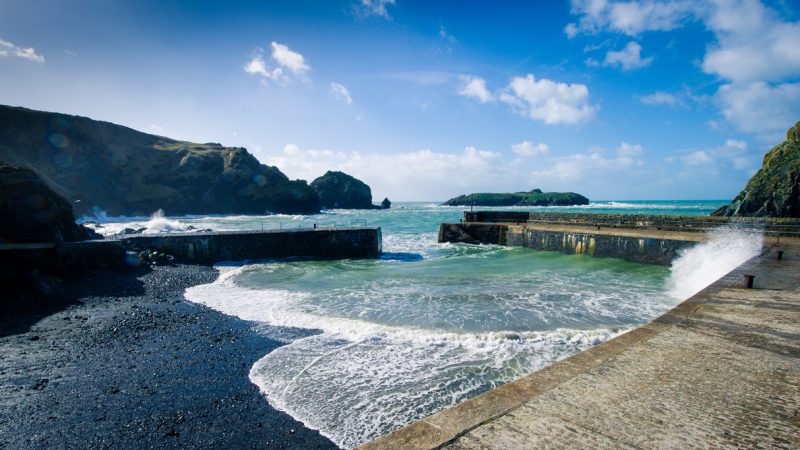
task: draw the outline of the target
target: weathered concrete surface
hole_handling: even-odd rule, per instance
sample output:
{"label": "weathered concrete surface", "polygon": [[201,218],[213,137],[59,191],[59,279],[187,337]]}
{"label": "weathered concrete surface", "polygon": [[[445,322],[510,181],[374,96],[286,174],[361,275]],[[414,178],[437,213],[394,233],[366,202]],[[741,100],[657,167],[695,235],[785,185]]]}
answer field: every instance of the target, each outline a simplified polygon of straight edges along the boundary
{"label": "weathered concrete surface", "polygon": [[690,216],[647,215],[641,214],[599,214],[511,211],[465,211],[463,222],[496,223],[539,225],[584,226],[610,228],[637,229],[683,232],[705,232],[723,226],[731,226],[761,230],[765,235],[773,236],[800,237],[800,218],[744,217]]}
{"label": "weathered concrete surface", "polygon": [[289,230],[247,231],[142,235],[122,238],[121,242],[126,248],[162,252],[174,256],[177,261],[193,263],[210,264],[221,261],[273,258],[302,257],[325,259],[356,258],[374,258],[380,256],[382,249],[381,228],[325,228]]}
{"label": "weathered concrete surface", "polygon": [[[800,240],[782,240],[783,259],[778,262],[774,248],[754,258],[657,319],[637,329],[522,378],[405,427],[362,446],[366,449],[418,449],[441,448],[459,449],[598,448],[800,448]],[[743,289],[743,274],[755,274],[755,289]]]}
{"label": "weathered concrete surface", "polygon": [[531,223],[524,224],[474,223],[446,223],[439,226],[439,242],[458,242],[472,244],[494,244],[523,247],[541,251],[554,251],[570,254],[583,254],[596,257],[612,257],[635,262],[660,265],[670,265],[681,250],[707,238],[706,234],[701,232],[682,232],[647,229],[631,229],[588,226]]}

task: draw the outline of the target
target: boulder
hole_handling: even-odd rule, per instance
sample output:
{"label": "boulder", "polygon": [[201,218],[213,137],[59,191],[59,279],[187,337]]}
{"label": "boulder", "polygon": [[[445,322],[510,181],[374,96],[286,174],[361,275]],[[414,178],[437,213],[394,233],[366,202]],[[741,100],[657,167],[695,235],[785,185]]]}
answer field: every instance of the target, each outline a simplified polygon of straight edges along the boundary
{"label": "boulder", "polygon": [[45,183],[33,170],[0,163],[0,241],[16,243],[57,243],[95,239],[102,239],[102,236],[87,228],[75,223],[72,206]]}
{"label": "boulder", "polygon": [[731,203],[723,206],[711,213],[712,216],[744,216],[767,217],[800,217],[800,122],[788,130],[786,140],[769,150],[763,160],[762,167],[750,178],[745,187]]}
{"label": "boulder", "polygon": [[320,207],[326,209],[333,209],[337,208],[346,209],[374,209],[372,202],[372,196],[370,187],[361,181],[345,173],[337,171],[328,171],[322,176],[314,180],[310,183],[310,187],[316,192],[320,200]]}

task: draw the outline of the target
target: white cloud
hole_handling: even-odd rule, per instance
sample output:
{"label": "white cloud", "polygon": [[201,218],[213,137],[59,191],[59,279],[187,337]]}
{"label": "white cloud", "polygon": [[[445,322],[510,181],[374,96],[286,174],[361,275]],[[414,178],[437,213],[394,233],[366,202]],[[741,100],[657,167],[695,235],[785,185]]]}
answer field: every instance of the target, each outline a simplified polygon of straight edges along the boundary
{"label": "white cloud", "polygon": [[571,4],[571,13],[580,17],[578,23],[570,23],[564,30],[568,37],[572,38],[581,33],[594,33],[606,29],[634,36],[646,31],[667,31],[678,27],[695,12],[699,9],[696,3],[691,1],[656,1],[652,0],[612,2],[605,0],[573,0]]}
{"label": "white cloud", "polygon": [[394,6],[396,2],[395,0],[359,0],[352,4],[352,10],[357,18],[366,18],[372,16],[384,17],[384,19],[391,20],[391,18],[386,8],[388,4]]}
{"label": "white cloud", "polygon": [[683,104],[683,102],[675,95],[667,92],[657,91],[657,92],[639,97],[639,101],[644,104],[653,106],[658,105],[665,105],[675,107]]}
{"label": "white cloud", "polygon": [[711,163],[712,159],[710,155],[705,151],[701,150],[697,151],[694,151],[681,158],[686,164],[693,165],[697,165]]}
{"label": "white cloud", "polygon": [[494,100],[493,94],[487,89],[485,80],[479,77],[464,75],[460,75],[459,78],[461,85],[458,91],[459,96],[472,97],[477,99],[482,103],[486,103]]}
{"label": "white cloud", "polygon": [[352,98],[349,90],[343,85],[339,83],[332,82],[330,85],[330,91],[331,95],[347,104],[348,105],[352,104]]}
{"label": "white cloud", "polygon": [[737,1],[718,2],[706,20],[706,25],[716,35],[717,43],[709,47],[705,55],[702,65],[704,71],[734,82],[767,81],[777,81],[800,74],[800,28],[800,23],[783,21],[774,10],[767,8],[757,0],[735,0]]}
{"label": "white cloud", "polygon": [[0,57],[16,57],[39,63],[44,63],[45,59],[43,56],[37,53],[34,48],[21,48],[10,42],[0,39]]}
{"label": "white cloud", "polygon": [[606,54],[604,65],[609,66],[620,66],[623,71],[627,71],[639,69],[650,65],[654,57],[641,58],[641,47],[638,43],[631,41],[620,51],[613,51],[609,50]]}
{"label": "white cloud", "polygon": [[538,179],[565,182],[572,182],[594,178],[608,178],[637,166],[644,165],[641,161],[628,156],[621,156],[613,158],[607,158],[597,151],[589,154],[582,153],[556,158],[552,166],[541,170],[535,171],[534,174]]}
{"label": "white cloud", "polygon": [[[637,1],[573,0],[571,12],[578,17],[578,22],[566,25],[565,33],[572,38],[581,33],[595,34],[601,31],[620,32],[633,36],[646,31],[666,31],[679,27],[692,20],[700,21],[714,35],[714,40],[707,44],[701,67],[703,72],[718,76],[723,83],[714,96],[726,120],[742,131],[755,134],[763,139],[773,139],[800,115],[800,85],[797,81],[800,73],[800,22],[789,22],[774,9],[757,0],[721,0],[710,2],[696,2],[680,0],[641,0]],[[653,97],[651,101],[667,100]]]}
{"label": "white cloud", "polygon": [[548,124],[574,124],[586,121],[593,117],[599,106],[589,104],[589,91],[585,84],[567,84],[545,79],[536,80],[534,75],[530,74],[525,77],[514,77],[499,97],[502,101],[511,105],[519,112],[535,120],[540,120]]}
{"label": "white cloud", "polygon": [[727,139],[723,144],[713,148],[696,150],[687,153],[680,157],[681,162],[689,166],[697,166],[704,167],[705,170],[714,172],[720,167],[730,166],[738,170],[748,170],[752,167],[751,162],[754,158],[747,154],[748,145],[745,141],[733,139]]}
{"label": "white cloud", "polygon": [[723,116],[731,123],[744,132],[768,135],[768,139],[773,138],[769,131],[783,131],[793,124],[800,115],[800,83],[783,83],[772,85],[765,82],[753,82],[749,83],[734,83],[721,86],[718,91],[716,97],[721,107]]}
{"label": "white cloud", "polygon": [[263,54],[263,49],[258,49],[253,57],[244,67],[245,72],[255,75],[259,75],[266,79],[268,79],[283,85],[287,84],[293,79],[307,80],[307,73],[311,68],[305,61],[304,57],[300,54],[291,50],[288,46],[275,42],[271,42],[271,58],[278,66],[274,68],[270,68],[265,61]]}
{"label": "white cloud", "polygon": [[519,156],[524,157],[533,157],[549,155],[550,151],[548,145],[541,143],[533,143],[529,141],[524,141],[519,143],[512,145],[512,149],[513,153]]}
{"label": "white cloud", "polygon": [[[388,196],[393,200],[419,200],[432,199],[443,200],[473,189],[479,190],[500,189],[509,191],[518,190],[521,184],[526,184],[513,166],[498,153],[469,146],[459,152],[449,153],[437,152],[427,149],[403,153],[385,154],[335,151],[329,150],[302,149],[294,144],[288,144],[280,153],[262,158],[266,164],[275,165],[291,178],[298,178],[310,181],[330,170],[341,170],[364,181],[372,188],[373,196],[379,198]],[[392,176],[388,177],[381,175],[386,173],[387,168],[391,168]],[[452,173],[460,173],[460,177],[453,177]]]}
{"label": "white cloud", "polygon": [[644,150],[642,146],[638,144],[630,144],[623,141],[617,149],[618,154],[621,156],[635,156],[643,154]]}

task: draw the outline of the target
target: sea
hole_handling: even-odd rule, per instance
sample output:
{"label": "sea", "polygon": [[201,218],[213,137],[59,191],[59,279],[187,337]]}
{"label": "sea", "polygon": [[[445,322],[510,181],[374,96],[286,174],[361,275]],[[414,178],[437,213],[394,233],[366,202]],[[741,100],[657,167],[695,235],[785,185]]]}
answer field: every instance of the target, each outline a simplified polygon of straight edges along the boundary
{"label": "sea", "polygon": [[[640,326],[663,313],[761,251],[761,236],[733,229],[720,229],[708,241],[686,250],[668,267],[500,246],[436,243],[439,223],[460,221],[465,207],[447,207],[431,202],[396,202],[387,210],[333,210],[314,215],[196,216],[106,217],[101,211],[82,220],[108,236],[130,227],[148,233],[184,232],[188,229],[241,230],[381,226],[383,237],[383,255],[377,260],[310,261],[306,260],[219,261],[219,275],[215,282],[186,289],[185,299],[251,322],[254,330],[286,344],[258,359],[248,375],[270,404],[319,431],[341,447],[350,448],[542,368]],[[721,201],[600,201],[577,207],[480,208],[484,210],[523,210],[584,213],[614,213],[703,216],[727,202]]]}

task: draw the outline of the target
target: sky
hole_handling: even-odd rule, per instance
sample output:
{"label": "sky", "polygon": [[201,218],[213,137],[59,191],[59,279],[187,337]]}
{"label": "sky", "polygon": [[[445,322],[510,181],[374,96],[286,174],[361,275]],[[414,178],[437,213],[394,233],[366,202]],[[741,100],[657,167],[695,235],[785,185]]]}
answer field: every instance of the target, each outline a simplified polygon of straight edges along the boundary
{"label": "sky", "polygon": [[596,200],[732,199],[761,164],[764,153],[784,139],[786,130],[800,119],[800,1],[721,0],[717,1],[654,0],[492,1],[333,0],[231,1],[0,0],[0,104],[85,116],[176,139],[245,147],[265,164],[276,166],[291,178],[310,181],[329,170],[342,170],[370,184],[375,201],[436,201],[471,192],[574,191]]}

